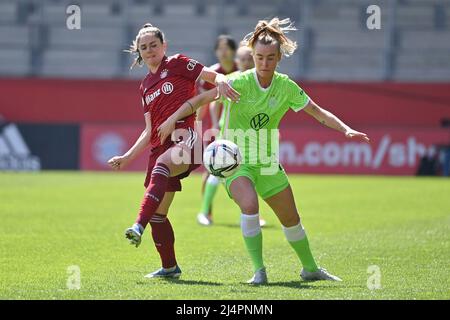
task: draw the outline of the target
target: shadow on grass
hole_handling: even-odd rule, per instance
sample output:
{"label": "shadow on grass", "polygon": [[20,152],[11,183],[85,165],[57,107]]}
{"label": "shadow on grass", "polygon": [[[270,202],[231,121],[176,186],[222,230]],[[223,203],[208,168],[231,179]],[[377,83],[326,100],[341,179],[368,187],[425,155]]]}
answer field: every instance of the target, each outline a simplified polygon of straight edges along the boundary
{"label": "shadow on grass", "polygon": [[[295,280],[291,281],[270,282],[265,285],[250,285],[245,282],[236,283],[244,286],[248,288],[261,288],[280,287],[296,289],[321,290],[332,290],[336,289],[340,290],[345,289],[350,287],[347,285],[330,285],[331,283],[320,285],[321,281],[317,282],[313,281],[312,282],[308,281]],[[158,278],[154,279],[143,280],[137,281],[136,284],[141,285],[148,285],[154,283],[159,283],[164,282],[172,284],[187,285],[218,286],[231,285],[218,282],[195,280],[188,280],[172,278]],[[349,286],[355,288],[361,288],[361,286]]]}
{"label": "shadow on grass", "polygon": [[187,280],[172,278],[159,278],[157,279],[150,279],[146,281],[138,281],[137,284],[140,285],[147,285],[152,282],[157,281],[161,281],[169,283],[185,285],[194,285],[215,286],[221,286],[224,284],[217,282],[204,281],[196,280]]}
{"label": "shadow on grass", "polygon": [[269,282],[268,287],[284,287],[289,288],[308,289],[314,289],[315,287],[305,282],[294,280],[296,281],[292,281],[274,282]]}
{"label": "shadow on grass", "polygon": [[[240,225],[236,223],[237,224],[229,223],[214,223],[213,227],[214,226],[230,228],[240,229],[241,227]],[[263,231],[265,229],[278,229],[277,226],[273,225],[274,224],[270,224],[262,227]]]}
{"label": "shadow on grass", "polygon": [[258,288],[279,287],[291,288],[306,289],[315,289],[316,287],[302,281],[287,281],[283,282],[269,282],[268,284],[262,285],[254,285],[248,284],[245,282],[240,282],[240,284],[248,287],[249,288]]}
{"label": "shadow on grass", "polygon": [[[295,280],[291,281],[270,282],[266,285],[250,285],[252,287],[279,287],[299,289],[320,290],[329,290],[338,289],[340,290],[345,289],[350,287],[348,286],[334,285],[330,285],[331,283],[327,285],[319,285],[319,283],[324,283],[320,281],[319,282],[311,281],[313,282],[308,281]],[[361,286],[353,286],[358,288]],[[245,283],[241,283],[243,284],[249,286]]]}

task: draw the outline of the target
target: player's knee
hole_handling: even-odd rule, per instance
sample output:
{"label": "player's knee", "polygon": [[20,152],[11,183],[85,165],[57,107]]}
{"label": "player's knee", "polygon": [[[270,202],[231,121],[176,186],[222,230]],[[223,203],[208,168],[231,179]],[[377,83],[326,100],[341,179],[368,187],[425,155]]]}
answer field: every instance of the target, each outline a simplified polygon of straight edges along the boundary
{"label": "player's knee", "polygon": [[170,157],[169,157],[165,154],[163,154],[159,156],[156,161],[157,164],[163,164],[168,167],[170,167],[171,164]]}
{"label": "player's knee", "polygon": [[160,205],[157,209],[158,214],[162,216],[167,216],[168,212],[168,208],[169,209],[167,205]]}
{"label": "player's knee", "polygon": [[250,214],[258,213],[259,210],[258,203],[257,199],[246,198],[248,199],[243,199],[238,203],[240,208],[243,213]]}

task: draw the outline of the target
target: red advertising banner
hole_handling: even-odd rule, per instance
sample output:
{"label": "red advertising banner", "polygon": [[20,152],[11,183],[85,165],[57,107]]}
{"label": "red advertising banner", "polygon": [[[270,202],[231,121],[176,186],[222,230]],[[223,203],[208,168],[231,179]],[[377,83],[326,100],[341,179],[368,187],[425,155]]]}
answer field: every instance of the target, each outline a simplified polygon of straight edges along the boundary
{"label": "red advertising banner", "polygon": [[308,173],[347,174],[415,175],[420,162],[420,158],[425,155],[437,155],[439,145],[450,145],[450,129],[421,129],[411,130],[403,128],[386,128],[362,129],[372,139],[370,144],[345,138],[342,134],[322,128],[316,129],[308,128],[295,130],[291,129],[281,131],[282,141],[280,148],[280,159],[288,172]]}
{"label": "red advertising banner", "polygon": [[[450,145],[450,129],[415,129],[390,127],[386,128],[372,127],[358,129],[367,133],[371,139],[370,144],[345,138],[342,134],[329,129],[318,126],[281,130],[280,159],[288,173],[362,174],[405,175],[414,175],[417,171],[421,157],[427,154],[436,154],[438,145]],[[105,170],[109,169],[106,162],[111,156],[123,154],[135,142],[143,128],[131,125],[83,125],[81,129],[81,138],[80,169],[85,170]],[[145,171],[149,152],[147,151],[130,165],[129,170]]]}
{"label": "red advertising banner", "polygon": [[[143,123],[143,119],[138,80],[46,79],[20,79],[0,78],[0,115],[10,122],[67,123]],[[381,82],[354,83],[306,82],[301,81],[300,85],[309,95],[315,101],[321,106],[335,114],[348,124],[354,126],[374,126],[378,125],[395,126],[407,126],[440,127],[442,119],[450,119],[450,83],[403,83]],[[281,123],[282,127],[295,127],[315,124],[315,120],[303,113],[289,112]]]}
{"label": "red advertising banner", "polygon": [[[80,154],[80,170],[111,170],[107,163],[108,159],[114,156],[123,154],[132,146],[139,136],[144,128],[137,125],[98,125],[94,124],[90,125],[81,125]],[[146,172],[147,160],[150,150],[148,150],[130,164],[127,170],[140,171]]]}

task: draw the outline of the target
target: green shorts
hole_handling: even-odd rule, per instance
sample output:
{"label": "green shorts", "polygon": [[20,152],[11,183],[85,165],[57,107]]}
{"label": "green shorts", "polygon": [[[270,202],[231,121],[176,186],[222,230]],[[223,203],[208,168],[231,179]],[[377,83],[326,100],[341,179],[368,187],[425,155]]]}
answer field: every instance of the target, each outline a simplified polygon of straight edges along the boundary
{"label": "green shorts", "polygon": [[279,167],[275,174],[267,175],[261,175],[261,167],[256,165],[241,164],[239,170],[231,176],[225,179],[225,186],[228,194],[230,198],[232,198],[231,193],[229,188],[231,184],[235,179],[239,177],[244,176],[248,178],[252,181],[258,195],[263,199],[268,198],[284,190],[289,184],[288,178],[284,170],[281,165],[277,166]]}

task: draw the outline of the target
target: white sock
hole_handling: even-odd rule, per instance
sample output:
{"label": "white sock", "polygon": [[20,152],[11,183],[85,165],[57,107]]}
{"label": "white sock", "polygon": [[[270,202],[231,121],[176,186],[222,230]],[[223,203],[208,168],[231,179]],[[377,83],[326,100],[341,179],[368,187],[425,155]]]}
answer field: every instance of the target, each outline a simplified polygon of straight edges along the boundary
{"label": "white sock", "polygon": [[295,242],[301,240],[305,237],[305,231],[300,221],[297,225],[290,227],[286,227],[282,226],[286,239],[290,242]]}
{"label": "white sock", "polygon": [[259,213],[250,215],[242,213],[241,216],[241,229],[244,237],[253,237],[257,235],[261,232],[261,229],[259,219]]}
{"label": "white sock", "polygon": [[218,177],[211,175],[210,174],[207,180],[207,183],[213,185],[218,185],[220,183],[220,179]]}
{"label": "white sock", "polygon": [[142,234],[145,228],[140,224],[136,223],[133,225],[133,227],[138,229],[142,236]]}

